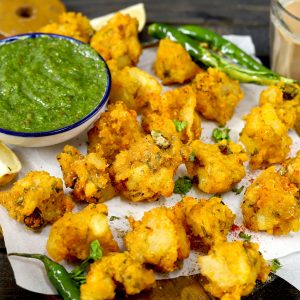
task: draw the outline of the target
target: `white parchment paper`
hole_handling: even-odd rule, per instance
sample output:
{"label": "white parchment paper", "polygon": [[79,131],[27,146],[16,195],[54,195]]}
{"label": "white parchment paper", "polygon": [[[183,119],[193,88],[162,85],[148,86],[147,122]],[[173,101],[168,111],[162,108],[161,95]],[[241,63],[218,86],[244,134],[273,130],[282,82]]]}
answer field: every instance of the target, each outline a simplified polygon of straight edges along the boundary
{"label": "white parchment paper", "polygon": [[[292,234],[282,237],[275,237],[266,234],[249,232],[252,236],[251,240],[260,244],[260,249],[266,259],[278,258],[282,257],[283,266],[279,274],[300,289],[300,264],[299,260],[300,254],[300,233]],[[26,229],[23,225],[10,218],[4,208],[0,206],[0,222],[3,229],[7,253],[13,252],[36,253],[46,254],[46,244],[50,228],[48,225],[41,233],[36,233]],[[109,209],[109,215],[121,218],[110,222],[114,235],[121,247],[123,247],[122,238],[129,227],[125,216],[131,215],[138,219],[142,217],[144,212],[160,205],[172,206],[182,198],[178,194],[167,199],[163,198],[154,203],[132,203],[117,197],[105,203]],[[64,143],[55,146],[42,148],[30,148],[12,147],[22,162],[23,167],[19,177],[23,177],[29,170],[47,170],[52,176],[63,177],[55,156],[63,150]],[[48,280],[43,266],[39,261],[14,257],[9,257],[13,269],[17,284],[22,287],[35,292],[50,294],[56,294]],[[257,105],[260,92],[265,88],[246,84],[242,86],[246,97],[240,102],[232,119],[228,122],[227,127],[231,129],[231,138],[237,142],[243,123],[241,117],[248,113],[252,107]],[[184,261],[183,266],[180,270],[166,275],[158,274],[158,278],[170,278],[197,273],[198,269],[196,262],[197,253],[192,252],[189,258]],[[240,226],[242,222],[240,207],[245,189],[239,196],[230,191],[223,195],[223,200],[237,216],[235,223]],[[156,48],[145,49],[140,60],[139,67],[153,74],[152,67],[155,58]],[[250,37],[232,36],[227,36],[250,54],[254,55],[254,47]],[[217,125],[202,119],[202,126],[203,130],[201,139],[211,144],[211,132]],[[87,137],[84,133],[78,137],[68,142],[77,147],[85,154]],[[293,140],[291,155],[295,155],[296,151],[300,148],[300,138],[291,130],[290,135]],[[260,172],[250,172],[247,165],[247,175],[238,186],[250,186],[250,180]],[[208,198],[209,195],[201,193],[194,187],[187,195]],[[186,174],[185,166],[180,166],[176,176],[181,176]],[[229,239],[238,239],[236,232],[230,234]],[[64,265],[69,268],[68,264]]]}

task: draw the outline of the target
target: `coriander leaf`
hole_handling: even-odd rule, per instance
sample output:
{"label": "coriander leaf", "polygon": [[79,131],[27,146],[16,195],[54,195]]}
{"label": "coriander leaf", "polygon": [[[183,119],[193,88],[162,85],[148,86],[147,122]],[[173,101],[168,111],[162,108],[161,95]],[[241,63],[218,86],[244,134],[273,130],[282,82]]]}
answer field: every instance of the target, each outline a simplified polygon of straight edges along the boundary
{"label": "coriander leaf", "polygon": [[226,128],[223,129],[215,128],[212,133],[212,138],[216,141],[214,142],[218,142],[224,139],[228,141],[230,141],[230,137],[229,135],[230,129]]}
{"label": "coriander leaf", "polygon": [[240,186],[242,187],[237,188],[239,187],[234,187],[232,188],[232,192],[233,192],[237,195],[238,195],[243,191],[244,187],[245,186]]}
{"label": "coriander leaf", "polygon": [[182,132],[186,127],[188,123],[186,122],[188,121],[173,120],[173,121],[175,125],[177,133],[178,132]]}
{"label": "coriander leaf", "polygon": [[100,246],[100,244],[98,240],[95,240],[91,242],[90,247],[90,251],[88,259],[91,259],[95,261],[101,258],[102,258],[102,250]]}
{"label": "coriander leaf", "polygon": [[181,194],[185,194],[192,188],[193,182],[192,184],[192,179],[187,176],[182,176],[184,177],[180,177],[176,180],[174,189],[174,193]]}
{"label": "coriander leaf", "polygon": [[275,260],[274,258],[271,262],[272,264],[271,263],[271,268],[272,272],[276,273],[276,271],[282,267],[280,262],[279,260],[275,258]]}
{"label": "coriander leaf", "polygon": [[110,221],[119,220],[120,218],[116,216],[111,216],[109,220]]}
{"label": "coriander leaf", "polygon": [[151,135],[154,141],[157,146],[163,149],[165,149],[169,148],[171,144],[170,143],[167,138],[162,135],[162,133],[156,130],[151,130]]}
{"label": "coriander leaf", "polygon": [[239,237],[243,239],[248,242],[251,240],[251,235],[248,235],[242,231],[239,233]]}
{"label": "coriander leaf", "polygon": [[193,152],[192,152],[189,157],[189,161],[194,162],[196,157],[195,153]]}

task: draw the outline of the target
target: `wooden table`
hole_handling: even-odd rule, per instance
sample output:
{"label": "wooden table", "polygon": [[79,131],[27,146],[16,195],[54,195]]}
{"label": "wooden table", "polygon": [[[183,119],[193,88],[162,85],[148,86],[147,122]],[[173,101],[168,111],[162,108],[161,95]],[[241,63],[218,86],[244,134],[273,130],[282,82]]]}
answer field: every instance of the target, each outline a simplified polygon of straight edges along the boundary
{"label": "wooden table", "polygon": [[[269,0],[178,0],[145,0],[148,22],[164,22],[177,24],[182,23],[194,23],[209,27],[222,34],[231,34],[251,35],[255,43],[257,54],[265,64],[269,65],[269,45],[268,38],[269,16]],[[6,252],[3,240],[0,240],[0,300],[9,299],[57,299],[57,297],[40,295],[26,291],[16,286],[12,271],[9,263],[6,257]],[[204,294],[197,282],[199,278],[195,277],[186,278],[165,282],[163,290],[158,289],[152,299],[182,299],[182,290],[189,291],[185,293],[184,299],[210,299],[202,295]],[[111,0],[63,0],[69,11],[79,11],[91,18],[99,16],[108,13],[136,3],[136,1],[130,0],[121,1]],[[270,285],[270,290],[274,291],[269,297],[267,292],[262,291],[259,299],[268,299],[293,300],[300,299],[298,295],[288,295],[287,298],[276,298],[277,290],[289,290],[289,285],[275,279]],[[134,299],[149,299],[150,295],[146,293],[142,296],[135,297]],[[258,299],[256,295],[246,298],[249,299]]]}

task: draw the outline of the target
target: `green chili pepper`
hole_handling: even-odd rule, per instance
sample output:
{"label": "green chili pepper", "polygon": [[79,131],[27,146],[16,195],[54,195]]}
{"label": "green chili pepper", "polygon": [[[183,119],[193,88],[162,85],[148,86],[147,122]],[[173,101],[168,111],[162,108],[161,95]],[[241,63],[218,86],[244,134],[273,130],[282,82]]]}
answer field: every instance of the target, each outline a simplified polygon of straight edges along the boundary
{"label": "green chili pepper", "polygon": [[228,62],[228,61],[214,53],[200,46],[198,42],[186,35],[182,33],[175,28],[171,26],[163,24],[155,23],[150,25],[148,31],[150,35],[155,37],[159,39],[167,38],[182,45],[186,50],[195,60],[204,64],[205,66],[217,68],[225,73],[230,77],[245,83],[253,83],[261,85],[271,85],[276,84],[279,82],[283,82],[289,84],[296,82],[295,80],[289,78],[283,77],[278,74],[274,73],[251,70],[233,64]]}
{"label": "green chili pepper", "polygon": [[19,256],[37,259],[43,262],[44,265],[47,272],[48,277],[51,282],[56,289],[58,293],[62,296],[64,300],[80,300],[80,289],[70,276],[66,269],[59,264],[53,261],[45,255],[35,254],[11,253],[9,255]]}
{"label": "green chili pepper", "polygon": [[219,51],[226,56],[232,59],[232,60],[240,65],[253,70],[267,72],[273,72],[265,67],[253,58],[250,56],[237,46],[224,38],[218,34],[208,29],[195,25],[186,25],[178,27],[178,30],[183,33],[201,42],[208,43],[211,48],[215,51]]}

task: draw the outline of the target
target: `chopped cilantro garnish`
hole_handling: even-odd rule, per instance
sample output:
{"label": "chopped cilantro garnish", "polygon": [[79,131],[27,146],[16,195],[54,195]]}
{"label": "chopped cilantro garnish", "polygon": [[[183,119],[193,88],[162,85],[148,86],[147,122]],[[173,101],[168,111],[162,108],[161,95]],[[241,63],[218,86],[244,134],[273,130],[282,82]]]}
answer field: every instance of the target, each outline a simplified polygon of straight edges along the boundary
{"label": "chopped cilantro garnish", "polygon": [[174,123],[176,128],[177,132],[182,132],[186,127],[188,123],[186,122],[188,121],[185,121],[173,120]]}
{"label": "chopped cilantro garnish", "polygon": [[272,272],[276,273],[276,271],[282,267],[280,262],[279,260],[275,258],[275,260],[274,258],[271,262],[272,264],[271,263],[271,268]]}
{"label": "chopped cilantro garnish", "polygon": [[192,179],[187,176],[182,176],[184,177],[180,177],[176,180],[174,189],[174,193],[181,194],[185,194],[191,189],[193,184]]}
{"label": "chopped cilantro garnish", "polygon": [[240,186],[242,187],[237,188],[239,187],[234,187],[232,188],[232,192],[233,192],[237,195],[238,195],[243,191],[244,187],[245,186]]}
{"label": "chopped cilantro garnish", "polygon": [[195,153],[193,152],[192,152],[189,157],[189,161],[192,162],[194,162],[196,157]]}
{"label": "chopped cilantro garnish", "polygon": [[223,129],[215,128],[212,133],[212,138],[217,142],[218,142],[225,139],[225,140],[230,141],[230,137],[229,135],[230,129],[226,128]]}
{"label": "chopped cilantro garnish", "polygon": [[251,240],[251,235],[248,235],[242,231],[239,233],[239,237],[243,239],[248,242]]}
{"label": "chopped cilantro garnish", "polygon": [[115,216],[111,216],[109,220],[112,221],[121,219],[119,217]]}

